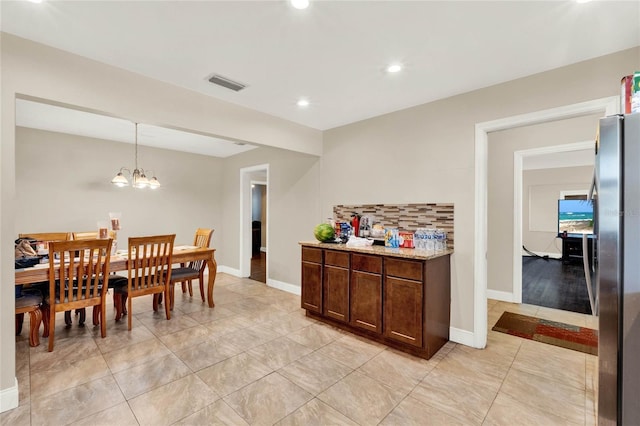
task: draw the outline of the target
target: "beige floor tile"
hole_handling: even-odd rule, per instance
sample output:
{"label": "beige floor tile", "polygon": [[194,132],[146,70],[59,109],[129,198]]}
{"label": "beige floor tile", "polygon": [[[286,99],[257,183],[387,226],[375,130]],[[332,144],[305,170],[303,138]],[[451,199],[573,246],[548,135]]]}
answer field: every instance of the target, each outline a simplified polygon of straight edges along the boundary
{"label": "beige floor tile", "polygon": [[572,423],[563,418],[547,412],[543,411],[514,399],[508,395],[500,393],[496,398],[489,411],[483,424],[487,426],[512,426],[517,425],[521,426],[560,425],[585,424],[583,423]]}
{"label": "beige floor tile", "polygon": [[435,367],[437,363],[433,362],[394,350],[388,349],[383,351],[361,366],[357,371],[365,374],[392,388],[407,394]]}
{"label": "beige floor tile", "polygon": [[126,398],[128,400],[158,387],[166,384],[188,375],[192,373],[188,367],[173,354],[154,359],[149,362],[132,367],[114,374],[114,377]]}
{"label": "beige floor tile", "polygon": [[282,375],[311,394],[316,395],[333,385],[353,371],[351,368],[328,357],[323,356],[317,352],[315,352],[303,357],[278,371]]}
{"label": "beige floor tile", "polygon": [[206,323],[205,326],[210,329],[213,335],[224,335],[239,330],[253,326],[254,324],[250,321],[243,317],[239,315],[235,314],[234,316],[221,319]]}
{"label": "beige floor tile", "polygon": [[173,353],[198,344],[207,339],[212,334],[210,329],[209,329],[203,325],[198,324],[196,326],[179,331],[178,332],[159,336],[159,338]]}
{"label": "beige floor tile", "polygon": [[136,426],[139,424],[136,419],[127,402],[123,402],[119,404],[107,409],[94,414],[72,423],[73,426],[109,426],[113,425],[122,426]]}
{"label": "beige floor tile", "polygon": [[164,357],[171,353],[165,345],[157,339],[153,338],[129,345],[125,346],[121,349],[108,352],[103,356],[109,367],[112,373],[116,373],[140,365],[152,362],[156,359]]}
{"label": "beige floor tile", "polygon": [[395,390],[361,373],[355,371],[317,396],[317,398],[356,422],[364,425],[377,424],[405,397],[405,393]]}
{"label": "beige floor tile", "polygon": [[358,424],[331,407],[316,398],[314,398],[276,424],[278,426],[324,426],[328,425],[335,426],[358,426]]}
{"label": "beige floor tile", "polygon": [[216,394],[193,373],[187,376],[164,385],[137,397],[128,402],[140,425],[151,425],[156,426],[172,424],[179,420],[198,412],[218,399]]}
{"label": "beige floor tile", "polygon": [[443,426],[466,425],[467,423],[461,421],[443,412],[436,408],[424,404],[412,397],[408,396],[395,408],[388,414],[380,424],[382,426],[396,426],[400,425],[407,426],[425,426],[429,425],[438,426]]}
{"label": "beige floor tile", "polygon": [[188,347],[180,351],[175,352],[175,355],[183,361],[192,371],[196,372],[210,366],[227,359],[240,353],[240,349],[228,342],[225,336],[214,336],[209,338],[197,345]]}
{"label": "beige floor tile", "polygon": [[270,321],[268,324],[273,330],[281,334],[288,334],[309,326],[313,325],[315,321],[309,319],[296,313],[289,313],[278,317]]}
{"label": "beige floor tile", "polygon": [[108,329],[107,337],[103,339],[96,339],[96,344],[102,353],[107,353],[116,350],[120,350],[127,346],[132,345],[155,338],[155,335],[152,333],[136,319],[133,321],[132,330],[128,331],[127,321],[126,317],[117,323],[123,328],[115,333]]}
{"label": "beige floor tile", "polygon": [[589,392],[596,393],[598,389],[598,359],[596,356],[588,355],[586,357],[586,375],[585,379],[586,383],[586,391]]}
{"label": "beige floor tile", "polygon": [[225,402],[237,412],[251,425],[271,425],[294,411],[314,397],[275,372],[231,394],[224,398]]}
{"label": "beige floor tile", "polygon": [[506,311],[530,316],[536,316],[539,307],[534,305],[512,303],[508,302],[498,301],[489,311],[489,313],[494,312],[502,312]]}
{"label": "beige floor tile", "polygon": [[187,316],[199,324],[204,324],[221,319],[228,318],[237,315],[236,313],[229,309],[222,306],[215,305],[217,306],[212,309],[207,306],[209,305],[205,305],[198,310],[188,311]]}
{"label": "beige floor tile", "polygon": [[384,350],[384,346],[363,341],[355,338],[349,335],[344,336],[318,349],[318,352],[350,367],[354,369],[359,367]]}
{"label": "beige floor tile", "polygon": [[71,423],[117,405],[124,402],[124,398],[117,384],[110,375],[57,393],[53,395],[41,398],[33,398],[31,406],[31,422],[32,426],[41,425],[58,425]]}
{"label": "beige floor tile", "polygon": [[488,384],[483,384],[481,379],[476,378],[472,381],[468,381],[468,375],[458,375],[451,372],[439,370],[439,364],[409,395],[424,404],[431,406],[468,424],[481,424],[489,409],[497,393],[498,386],[495,386],[494,377],[483,375]]}
{"label": "beige floor tile", "polygon": [[261,324],[268,324],[273,322],[278,321],[287,317],[287,313],[277,309],[275,309],[267,305],[262,305],[262,307],[254,309],[250,309],[247,313],[246,311],[240,314],[256,325]]}
{"label": "beige floor tile", "polygon": [[[459,372],[467,372],[470,380],[474,377],[479,377],[482,381],[486,383],[485,378],[481,375],[486,375],[494,377],[501,381],[506,375],[514,359],[515,355],[503,355],[499,353],[480,350],[476,352],[472,352],[456,348],[449,353],[446,358],[439,363],[437,368],[443,371],[449,371],[456,374]],[[498,387],[500,382],[497,382]]]}
{"label": "beige floor tile", "polygon": [[154,335],[159,336],[175,333],[179,331],[199,325],[193,320],[185,315],[172,315],[171,319],[167,321],[164,311],[159,309],[157,313],[152,311],[137,315],[137,317],[143,325],[149,329]]}
{"label": "beige floor tile", "polygon": [[556,415],[574,423],[579,423],[584,421],[585,417],[585,391],[574,388],[536,375],[514,369],[509,372],[500,390],[500,394],[507,394],[513,399],[517,400],[524,404],[532,406],[532,408]]}
{"label": "beige floor tile", "polygon": [[291,339],[314,350],[326,345],[344,336],[342,333],[330,326],[323,324],[315,324],[293,332],[286,336]]}
{"label": "beige floor tile", "polygon": [[83,337],[70,338],[58,340],[56,337],[53,352],[48,352],[48,339],[41,339],[41,344],[30,352],[30,367],[31,373],[37,373],[41,371],[49,371],[67,367],[77,361],[91,357],[99,356],[100,352],[94,339],[91,337]]}
{"label": "beige floor tile", "polygon": [[272,330],[267,325],[259,325],[253,327],[245,328],[238,330],[233,333],[226,334],[225,336],[228,342],[242,350],[245,351],[273,340],[281,336],[282,335]]}
{"label": "beige floor tile", "polygon": [[41,370],[31,373],[31,392],[32,404],[36,400],[45,396],[51,395],[64,390],[68,390],[78,386],[106,376],[110,376],[110,371],[101,354],[98,355],[72,361],[65,365],[60,361],[53,363],[52,368],[48,370]]}
{"label": "beige floor tile", "polygon": [[260,362],[246,353],[242,353],[199,371],[197,375],[216,392],[219,396],[225,396],[267,375],[274,370]]}
{"label": "beige floor tile", "polygon": [[281,368],[302,357],[313,351],[311,349],[285,337],[281,337],[270,341],[262,345],[253,348],[248,351],[249,354],[274,370]]}
{"label": "beige floor tile", "polygon": [[586,355],[583,353],[542,343],[525,340],[513,363],[512,368],[530,373],[580,389],[585,389],[586,377]]}
{"label": "beige floor tile", "polygon": [[0,424],[4,425],[19,426],[31,426],[31,407],[28,403],[24,405],[21,405],[17,408],[0,413]]}
{"label": "beige floor tile", "polygon": [[200,426],[204,425],[213,426],[248,426],[247,422],[222,400],[219,400],[199,411],[175,423],[176,426]]}

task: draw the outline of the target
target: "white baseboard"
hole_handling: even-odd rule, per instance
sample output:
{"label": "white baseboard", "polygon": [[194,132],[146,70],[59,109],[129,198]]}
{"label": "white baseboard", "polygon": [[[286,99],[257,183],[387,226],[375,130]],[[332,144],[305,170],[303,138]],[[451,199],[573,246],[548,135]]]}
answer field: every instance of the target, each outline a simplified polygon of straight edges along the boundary
{"label": "white baseboard", "polygon": [[265,247],[260,247],[260,252],[268,253],[267,252],[267,248]]}
{"label": "white baseboard", "polygon": [[267,279],[267,285],[271,287],[279,289],[293,294],[300,295],[301,295],[301,287],[299,286],[284,282],[271,279]]}
{"label": "white baseboard", "polygon": [[0,413],[19,407],[19,397],[18,382],[16,377],[15,379],[14,386],[12,387],[0,390]]}
{"label": "white baseboard", "polygon": [[514,303],[514,297],[512,292],[508,292],[495,290],[486,289],[486,295],[488,299],[490,299],[507,302]]}
{"label": "white baseboard", "polygon": [[456,328],[450,326],[450,338],[449,336],[450,341],[472,347],[474,347],[474,333],[469,331]]}
{"label": "white baseboard", "polygon": [[239,269],[233,268],[226,266],[222,265],[218,265],[217,270],[218,273],[224,273],[237,277],[241,277]]}

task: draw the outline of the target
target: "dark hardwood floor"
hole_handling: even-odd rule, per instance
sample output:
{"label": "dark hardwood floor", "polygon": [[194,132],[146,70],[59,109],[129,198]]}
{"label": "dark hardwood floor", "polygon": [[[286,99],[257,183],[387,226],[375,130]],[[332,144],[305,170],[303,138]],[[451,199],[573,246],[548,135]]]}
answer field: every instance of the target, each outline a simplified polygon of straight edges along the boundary
{"label": "dark hardwood floor", "polygon": [[266,253],[262,252],[258,252],[252,256],[251,263],[251,270],[250,279],[266,283]]}
{"label": "dark hardwood floor", "polygon": [[[561,260],[551,259],[546,260],[542,258],[523,256],[522,299],[524,303],[586,314],[591,314],[588,292],[582,264],[578,263],[564,264]],[[592,276],[592,280],[596,279]]]}

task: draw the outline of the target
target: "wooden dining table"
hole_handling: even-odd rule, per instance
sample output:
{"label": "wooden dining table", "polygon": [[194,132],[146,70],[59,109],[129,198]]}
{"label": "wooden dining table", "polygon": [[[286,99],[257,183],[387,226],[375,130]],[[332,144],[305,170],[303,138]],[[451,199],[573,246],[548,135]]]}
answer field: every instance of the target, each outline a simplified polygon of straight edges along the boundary
{"label": "wooden dining table", "polygon": [[[187,263],[193,261],[205,260],[208,271],[207,298],[207,303],[211,309],[215,306],[213,294],[217,269],[217,264],[215,260],[215,248],[187,246],[175,246],[172,255],[172,263]],[[15,284],[19,285],[37,283],[49,280],[49,264],[46,263],[27,268],[16,269],[15,274]],[[116,253],[110,257],[110,272],[128,271],[128,256]]]}

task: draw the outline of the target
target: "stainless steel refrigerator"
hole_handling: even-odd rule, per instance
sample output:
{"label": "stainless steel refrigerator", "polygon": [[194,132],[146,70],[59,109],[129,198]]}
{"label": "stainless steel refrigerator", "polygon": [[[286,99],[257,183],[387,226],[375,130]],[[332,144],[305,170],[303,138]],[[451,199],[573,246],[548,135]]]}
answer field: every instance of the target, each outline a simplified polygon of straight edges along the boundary
{"label": "stainless steel refrigerator", "polygon": [[597,276],[597,285],[599,300],[599,337],[598,356],[599,372],[598,395],[598,414],[599,424],[640,425],[640,113],[607,117],[600,120],[599,141],[596,145],[596,192]]}

